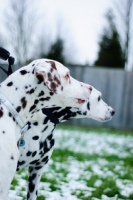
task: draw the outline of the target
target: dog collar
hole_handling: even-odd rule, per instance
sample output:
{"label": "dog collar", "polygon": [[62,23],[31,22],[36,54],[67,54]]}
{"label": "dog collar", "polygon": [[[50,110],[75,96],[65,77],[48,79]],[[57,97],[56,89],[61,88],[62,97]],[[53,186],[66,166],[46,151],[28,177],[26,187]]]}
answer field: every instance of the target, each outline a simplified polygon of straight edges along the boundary
{"label": "dog collar", "polygon": [[5,106],[9,111],[15,119],[21,129],[20,132],[21,133],[21,137],[19,141],[19,146],[24,146],[25,144],[25,142],[23,138],[24,138],[24,133],[28,130],[30,125],[29,126],[29,122],[25,125],[21,118],[20,117],[17,112],[8,100],[4,95],[0,93],[0,103],[3,103]]}

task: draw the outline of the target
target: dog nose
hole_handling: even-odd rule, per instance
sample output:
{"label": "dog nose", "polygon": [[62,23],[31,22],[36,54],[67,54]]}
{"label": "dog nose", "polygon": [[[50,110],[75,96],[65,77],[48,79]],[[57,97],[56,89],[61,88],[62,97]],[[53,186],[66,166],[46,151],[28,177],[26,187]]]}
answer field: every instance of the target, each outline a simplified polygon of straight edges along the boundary
{"label": "dog nose", "polygon": [[113,109],[111,112],[112,117],[115,113],[115,111]]}

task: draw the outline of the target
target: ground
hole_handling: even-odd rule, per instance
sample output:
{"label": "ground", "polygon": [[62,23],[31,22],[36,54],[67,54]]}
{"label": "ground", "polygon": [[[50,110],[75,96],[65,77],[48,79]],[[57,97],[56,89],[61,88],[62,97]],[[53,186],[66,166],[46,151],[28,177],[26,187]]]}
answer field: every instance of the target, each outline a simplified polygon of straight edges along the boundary
{"label": "ground", "polygon": [[[99,200],[97,199],[106,200],[133,200],[133,134],[125,132],[106,129],[87,129],[66,127],[64,128],[61,127],[55,130],[56,143],[54,152],[51,159],[46,167],[45,167],[43,176],[42,176],[40,185],[39,190],[39,194],[37,200]],[[25,200],[26,195],[26,191],[27,169],[24,169],[16,174],[11,186],[9,194],[9,199],[18,200]]]}

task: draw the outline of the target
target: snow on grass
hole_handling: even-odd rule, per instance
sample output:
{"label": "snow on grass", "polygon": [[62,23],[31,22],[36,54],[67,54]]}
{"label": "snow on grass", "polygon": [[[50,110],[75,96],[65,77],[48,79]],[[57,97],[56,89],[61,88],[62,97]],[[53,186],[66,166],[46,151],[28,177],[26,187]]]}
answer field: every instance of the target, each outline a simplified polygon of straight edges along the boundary
{"label": "snow on grass", "polygon": [[[56,144],[55,142],[55,149],[51,159],[48,164],[44,169],[44,174],[43,174],[39,188],[39,194],[37,200],[95,200],[99,199],[106,200],[129,200],[133,199],[133,135],[116,134],[104,132],[103,133],[91,132],[87,133],[83,131],[57,130],[55,131]],[[10,199],[22,200],[26,199],[26,185],[27,170],[24,170],[20,173],[15,175],[14,184],[13,182],[9,194]]]}
{"label": "snow on grass", "polygon": [[[119,135],[109,134],[105,133],[99,134],[95,132],[91,132],[88,134],[85,133],[80,131],[71,131],[73,132],[68,131],[58,130],[55,135],[56,135],[57,140],[56,141],[56,148],[60,148],[64,149],[66,148],[75,152],[88,153],[88,154],[111,155],[117,155],[120,159],[129,155],[129,153],[133,153],[133,137],[129,135],[125,136],[126,135]],[[124,151],[123,149],[124,146]]]}

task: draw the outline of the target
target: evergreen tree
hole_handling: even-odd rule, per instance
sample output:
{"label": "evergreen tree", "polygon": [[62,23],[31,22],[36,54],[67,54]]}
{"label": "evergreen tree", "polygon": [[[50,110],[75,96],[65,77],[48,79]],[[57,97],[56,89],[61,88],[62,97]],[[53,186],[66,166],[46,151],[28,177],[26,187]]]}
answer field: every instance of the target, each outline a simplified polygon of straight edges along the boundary
{"label": "evergreen tree", "polygon": [[63,54],[64,52],[64,43],[62,39],[58,38],[57,39],[55,42],[55,43],[52,44],[49,51],[47,55],[47,58],[59,61],[60,62],[63,64],[65,64],[65,58]]}
{"label": "evergreen tree", "polygon": [[57,38],[55,42],[52,44],[50,46],[47,52],[43,51],[42,50],[39,56],[41,58],[46,58],[55,60],[62,63],[63,64],[67,63],[66,62],[66,59],[64,53],[64,42],[61,38]]}
{"label": "evergreen tree", "polygon": [[96,66],[100,66],[116,68],[124,68],[124,54],[123,54],[119,38],[119,35],[116,28],[114,21],[114,17],[112,11],[110,10],[107,14],[106,16],[109,27],[105,29],[104,30],[103,34],[99,43],[99,48],[98,57],[94,64]]}

